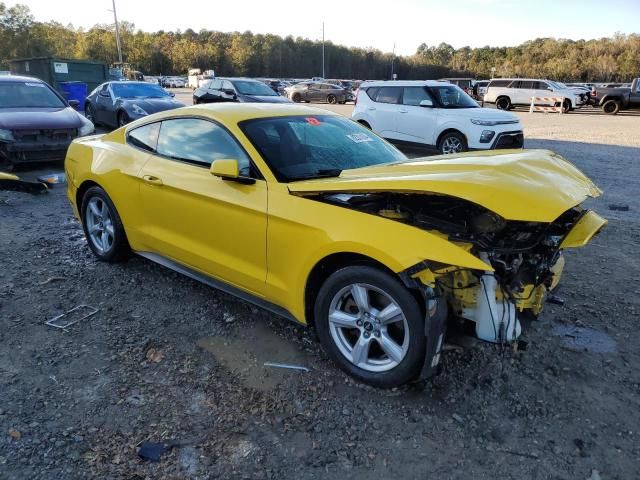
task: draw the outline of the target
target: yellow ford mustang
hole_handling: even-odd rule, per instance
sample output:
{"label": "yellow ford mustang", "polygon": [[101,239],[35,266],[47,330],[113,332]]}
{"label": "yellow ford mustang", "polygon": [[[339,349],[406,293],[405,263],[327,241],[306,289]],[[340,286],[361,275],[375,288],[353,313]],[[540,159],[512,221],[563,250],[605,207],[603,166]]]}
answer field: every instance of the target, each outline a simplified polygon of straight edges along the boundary
{"label": "yellow ford mustang", "polygon": [[575,167],[550,151],[508,151],[410,160],[384,140],[349,119],[323,110],[293,105],[221,104],[178,109],[146,117],[106,135],[78,139],[70,146],[65,163],[69,200],[81,221],[91,249],[99,259],[110,262],[123,259],[130,251],[262,306],[295,321],[314,326],[325,349],[341,368],[360,380],[381,387],[396,386],[434,371],[438,363],[447,320],[456,317],[473,323],[478,338],[495,342],[511,342],[520,335],[519,314],[540,312],[546,293],[556,286],[564,264],[562,249],[585,245],[607,222],[579,205],[587,198],[600,195],[598,188]]}

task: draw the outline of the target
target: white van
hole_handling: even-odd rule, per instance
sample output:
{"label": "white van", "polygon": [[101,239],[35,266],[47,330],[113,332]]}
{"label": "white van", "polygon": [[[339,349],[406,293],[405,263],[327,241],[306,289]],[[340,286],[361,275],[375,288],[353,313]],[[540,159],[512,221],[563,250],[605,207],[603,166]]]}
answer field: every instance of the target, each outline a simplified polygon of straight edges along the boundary
{"label": "white van", "polygon": [[488,86],[484,98],[484,103],[494,103],[498,109],[508,110],[515,106],[531,106],[532,98],[536,98],[533,104],[541,106],[560,106],[560,101],[549,99],[560,98],[563,103],[564,111],[569,111],[582,105],[585,101],[582,95],[578,92],[565,86],[564,87],[550,80],[536,79],[515,79],[492,79]]}
{"label": "white van", "polygon": [[523,147],[523,130],[518,117],[513,114],[492,109],[483,108],[458,86],[448,83],[436,81],[369,81],[362,84],[359,89],[352,114],[353,119],[394,143],[434,147],[444,154],[473,150]]}

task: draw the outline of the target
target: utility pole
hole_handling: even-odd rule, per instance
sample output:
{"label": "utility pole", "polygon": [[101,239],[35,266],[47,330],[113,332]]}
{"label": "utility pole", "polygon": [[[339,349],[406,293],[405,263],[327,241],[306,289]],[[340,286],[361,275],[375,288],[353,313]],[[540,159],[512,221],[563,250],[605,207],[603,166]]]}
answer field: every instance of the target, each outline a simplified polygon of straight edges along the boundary
{"label": "utility pole", "polygon": [[119,25],[117,17],[115,2],[115,0],[112,0],[114,19],[115,23],[116,39],[118,54],[119,62],[122,67],[123,60],[122,55],[121,44],[119,28]]}
{"label": "utility pole", "polygon": [[391,80],[395,80],[394,75],[394,69],[395,51],[395,41],[393,44],[392,58],[391,67]]}
{"label": "utility pole", "polygon": [[322,22],[322,78],[325,79],[325,39],[324,22]]}

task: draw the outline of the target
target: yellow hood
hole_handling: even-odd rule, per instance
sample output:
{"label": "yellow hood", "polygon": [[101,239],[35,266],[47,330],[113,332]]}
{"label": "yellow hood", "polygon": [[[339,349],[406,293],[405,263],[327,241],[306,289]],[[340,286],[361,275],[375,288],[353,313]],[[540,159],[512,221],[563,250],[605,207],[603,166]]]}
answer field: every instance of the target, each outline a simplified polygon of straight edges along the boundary
{"label": "yellow hood", "polygon": [[415,159],[400,163],[346,170],[338,177],[295,182],[288,185],[290,191],[298,193],[325,192],[378,192],[383,191],[442,194],[464,199],[482,206],[509,220],[552,222],[567,210],[581,203],[588,197],[597,197],[602,193],[594,183],[573,165],[558,155],[548,150],[512,150],[500,152],[472,152],[454,156],[443,156]]}

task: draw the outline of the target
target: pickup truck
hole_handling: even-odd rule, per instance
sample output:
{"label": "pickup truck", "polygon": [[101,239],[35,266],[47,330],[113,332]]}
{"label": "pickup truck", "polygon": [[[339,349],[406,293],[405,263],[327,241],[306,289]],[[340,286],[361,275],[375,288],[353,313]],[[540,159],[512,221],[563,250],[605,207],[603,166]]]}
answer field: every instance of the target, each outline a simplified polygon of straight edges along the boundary
{"label": "pickup truck", "polygon": [[615,115],[621,110],[636,109],[640,109],[640,77],[633,80],[630,88],[618,87],[620,88],[597,88],[595,95],[597,104],[600,106],[605,114]]}

